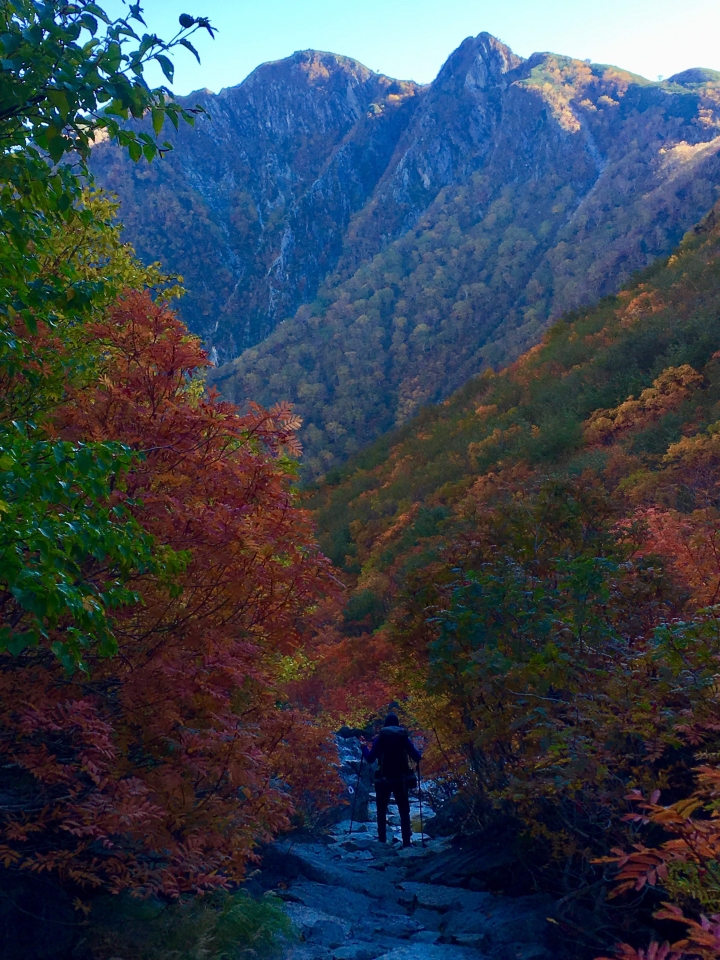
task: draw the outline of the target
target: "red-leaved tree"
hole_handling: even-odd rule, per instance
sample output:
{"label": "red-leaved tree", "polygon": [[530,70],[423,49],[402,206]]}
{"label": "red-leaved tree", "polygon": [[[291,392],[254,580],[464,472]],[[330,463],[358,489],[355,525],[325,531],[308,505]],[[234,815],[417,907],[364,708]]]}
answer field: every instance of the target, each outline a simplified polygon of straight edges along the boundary
{"label": "red-leaved tree", "polygon": [[160,550],[166,545],[180,558],[174,576],[164,579],[140,571],[132,584],[142,603],[118,610],[115,626],[120,649],[116,657],[87,656],[87,672],[65,673],[47,643],[0,659],[0,861],[12,869],[54,872],[77,886],[171,894],[211,889],[241,877],[255,845],[286,827],[301,797],[323,805],[336,792],[328,732],[290,703],[288,691],[312,666],[302,649],[315,606],[332,585],[328,563],[318,551],[307,513],[296,505],[293,489],[296,420],[287,406],[240,415],[233,407],[205,394],[195,375],[208,363],[199,343],[164,305],[154,303],[147,293],[128,292],[91,332],[105,350],[102,378],[76,394],[55,417],[58,436],[73,440],[114,440],[137,452],[135,464],[113,496],[127,505]]}

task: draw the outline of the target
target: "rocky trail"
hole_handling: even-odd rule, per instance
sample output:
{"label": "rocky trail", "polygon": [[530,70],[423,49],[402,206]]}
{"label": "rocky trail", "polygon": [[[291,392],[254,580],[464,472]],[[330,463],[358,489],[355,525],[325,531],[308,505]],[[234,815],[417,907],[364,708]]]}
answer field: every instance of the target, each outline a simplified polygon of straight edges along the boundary
{"label": "rocky trail", "polygon": [[[300,939],[286,947],[285,960],[517,960],[550,960],[554,953],[550,945],[553,902],[543,895],[501,896],[484,889],[483,871],[503,869],[504,852],[501,843],[485,853],[464,850],[451,838],[430,838],[414,832],[412,848],[401,849],[398,812],[390,806],[387,845],[377,841],[371,777],[365,776],[358,795],[352,835],[349,818],[336,823],[318,840],[284,838],[266,851],[263,864],[264,888],[271,887],[283,900]],[[348,786],[354,786],[356,742],[343,745],[343,770]],[[416,797],[412,806],[413,828],[419,830],[419,805]]]}

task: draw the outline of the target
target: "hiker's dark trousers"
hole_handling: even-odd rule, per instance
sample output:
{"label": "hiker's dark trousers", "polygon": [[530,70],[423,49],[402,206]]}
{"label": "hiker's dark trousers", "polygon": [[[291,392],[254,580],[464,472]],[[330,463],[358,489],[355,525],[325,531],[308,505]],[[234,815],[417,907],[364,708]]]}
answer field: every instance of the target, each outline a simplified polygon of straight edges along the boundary
{"label": "hiker's dark trousers", "polygon": [[387,811],[391,796],[393,794],[398,808],[401,824],[403,846],[409,846],[411,841],[410,807],[409,803],[408,784],[404,781],[385,781],[376,783],[378,838],[381,842],[386,842],[387,828],[386,820],[387,816]]}

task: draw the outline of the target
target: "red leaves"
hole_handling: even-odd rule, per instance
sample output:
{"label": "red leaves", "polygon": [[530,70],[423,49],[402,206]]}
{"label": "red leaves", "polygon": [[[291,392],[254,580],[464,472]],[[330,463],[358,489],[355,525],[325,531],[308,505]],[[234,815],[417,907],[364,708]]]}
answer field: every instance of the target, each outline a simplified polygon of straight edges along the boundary
{"label": "red leaves", "polygon": [[[676,951],[667,942],[661,945],[656,942],[652,942],[646,950],[641,949],[636,950],[627,944],[622,944],[617,947],[615,960],[681,960],[682,954]],[[596,960],[610,960],[606,957],[601,957]]]}
{"label": "red leaves", "polygon": [[245,416],[204,393],[191,377],[208,364],[198,342],[165,307],[153,303],[147,294],[129,293],[92,333],[106,348],[103,375],[57,414],[57,430],[69,439],[114,439],[141,453],[121,495],[160,549],[169,548],[183,561],[165,578],[141,575],[134,585],[143,603],[118,615],[119,657],[91,662],[89,679],[67,678],[41,649],[18,660],[6,659],[0,675],[0,751],[4,764],[23,773],[15,811],[3,816],[6,844],[0,847],[0,858],[32,870],[52,870],[77,883],[119,890],[129,886],[172,895],[216,887],[240,878],[255,843],[285,827],[293,810],[293,787],[322,806],[333,791],[325,731],[289,704],[285,664],[301,651],[314,608],[331,583],[327,561],[318,553],[308,515],[294,504],[288,463],[280,454],[297,452],[297,419],[286,404],[267,412],[255,407]]}
{"label": "red leaves", "polygon": [[[641,949],[637,950],[627,944],[618,945],[614,960],[700,960],[715,960],[720,954],[720,916],[701,917],[699,921],[687,918],[677,906],[667,904],[655,914],[656,918],[673,921],[687,925],[688,937],[672,944],[652,942],[646,950]],[[610,960],[605,957],[601,957],[596,960]]]}
{"label": "red leaves", "polygon": [[[615,849],[606,862],[616,862],[619,866],[615,895],[631,890],[639,891],[647,884],[652,886],[668,878],[670,864],[693,864],[703,873],[720,858],[720,822],[713,805],[720,786],[720,770],[703,766],[699,771],[697,788],[691,795],[669,806],[658,805],[659,794],[656,790],[648,803],[636,790],[627,798],[639,803],[643,814],[626,817],[643,823],[661,826],[671,838],[652,850],[638,844],[630,854]],[[666,903],[654,914],[657,919],[673,921],[686,926],[687,936],[673,945],[652,943],[646,951],[637,951],[625,944],[618,947],[617,960],[677,960],[700,957],[706,960],[720,956],[720,916],[689,918],[677,904]],[[702,810],[706,817],[698,819],[693,815]]]}

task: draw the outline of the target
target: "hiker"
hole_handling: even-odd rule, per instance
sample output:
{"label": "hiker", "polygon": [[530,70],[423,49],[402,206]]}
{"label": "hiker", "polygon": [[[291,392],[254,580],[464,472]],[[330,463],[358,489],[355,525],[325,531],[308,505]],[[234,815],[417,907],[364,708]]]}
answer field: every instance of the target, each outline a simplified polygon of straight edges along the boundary
{"label": "hiker", "polygon": [[417,783],[408,763],[408,756],[416,763],[420,761],[421,755],[412,742],[406,729],[400,726],[398,716],[391,712],[386,718],[383,727],[373,741],[371,749],[362,741],[362,750],[364,759],[371,763],[378,761],[378,768],[375,776],[378,836],[380,842],[385,843],[387,831],[386,824],[387,810],[391,795],[394,795],[400,816],[403,847],[409,847],[411,843],[411,835],[409,789]]}

